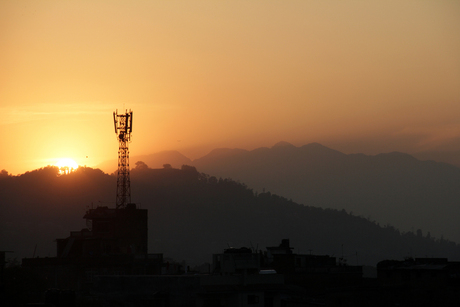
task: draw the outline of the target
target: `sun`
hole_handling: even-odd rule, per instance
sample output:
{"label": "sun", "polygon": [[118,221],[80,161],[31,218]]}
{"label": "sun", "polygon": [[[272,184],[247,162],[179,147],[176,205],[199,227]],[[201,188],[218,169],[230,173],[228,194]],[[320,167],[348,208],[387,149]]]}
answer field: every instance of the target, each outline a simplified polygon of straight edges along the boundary
{"label": "sun", "polygon": [[78,164],[72,159],[68,158],[62,158],[55,164],[59,169],[60,174],[65,174],[75,170],[78,168]]}

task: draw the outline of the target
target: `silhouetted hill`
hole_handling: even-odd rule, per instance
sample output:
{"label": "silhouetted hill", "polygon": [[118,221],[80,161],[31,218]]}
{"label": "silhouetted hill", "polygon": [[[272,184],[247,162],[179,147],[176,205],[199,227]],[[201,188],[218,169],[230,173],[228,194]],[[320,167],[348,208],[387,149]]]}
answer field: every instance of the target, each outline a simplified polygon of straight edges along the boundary
{"label": "silhouetted hill", "polygon": [[436,151],[430,151],[418,152],[412,155],[415,157],[420,160],[433,160],[433,161],[449,163],[458,167],[460,167],[460,150],[450,150],[452,151],[444,150],[440,150]]}
{"label": "silhouetted hill", "polygon": [[283,141],[281,141],[279,142],[274,145],[273,144],[273,148],[280,147],[296,147],[290,143]]}
{"label": "silhouetted hill", "polygon": [[346,210],[384,224],[391,224],[405,231],[423,229],[438,237],[444,236],[460,243],[460,224],[456,221],[460,215],[460,169],[452,165],[430,161],[420,161],[410,155],[396,152],[370,156],[362,154],[344,154],[316,143],[296,147],[288,143],[281,142],[270,148],[261,148],[250,151],[238,149],[225,149],[215,150],[200,159],[194,160],[192,164],[202,171],[217,177],[228,178],[243,182],[257,191],[269,191],[283,196],[305,205]]}
{"label": "silhouetted hill", "polygon": [[58,167],[47,167],[33,171],[17,176],[0,176],[0,250],[11,250],[15,252],[11,257],[32,257],[36,248],[36,255],[45,256],[55,256],[56,251],[54,239],[67,236],[71,230],[78,230],[84,227],[83,216],[88,206],[106,205],[111,201],[115,202],[116,184],[116,177],[110,176],[97,169],[79,167],[76,172],[65,176],[58,176]]}
{"label": "silhouetted hill", "polygon": [[[393,227],[381,227],[370,221],[347,213],[343,210],[324,209],[300,205],[269,192],[257,194],[243,184],[227,179],[220,179],[197,172],[193,166],[183,166],[180,170],[171,168],[155,169],[139,167],[131,171],[132,200],[142,207],[149,210],[149,252],[163,252],[165,256],[195,264],[209,261],[212,253],[220,252],[229,246],[250,246],[261,249],[275,244],[284,238],[289,238],[296,252],[334,255],[340,258],[342,249],[350,264],[375,264],[382,259],[400,259],[406,256],[421,256],[448,257],[452,260],[460,260],[460,246],[445,240],[437,240],[418,233],[401,233]],[[58,177],[56,168],[50,167],[17,176],[0,176],[1,214],[0,250],[15,250],[13,257],[31,257],[36,245],[39,256],[55,256],[54,239],[68,236],[69,232],[86,227],[82,218],[86,208],[92,203],[114,207],[116,184],[116,177],[88,168],[79,168],[76,172]]]}
{"label": "silhouetted hill", "polygon": [[[170,164],[174,168],[179,168],[183,165],[190,165],[192,161],[188,158],[177,151],[163,151],[148,155],[144,155],[134,156],[130,157],[131,167],[135,167],[135,163],[138,161],[142,161],[152,168],[162,168],[164,164]],[[101,169],[110,174],[117,170],[117,159],[104,162],[98,165],[97,168]]]}

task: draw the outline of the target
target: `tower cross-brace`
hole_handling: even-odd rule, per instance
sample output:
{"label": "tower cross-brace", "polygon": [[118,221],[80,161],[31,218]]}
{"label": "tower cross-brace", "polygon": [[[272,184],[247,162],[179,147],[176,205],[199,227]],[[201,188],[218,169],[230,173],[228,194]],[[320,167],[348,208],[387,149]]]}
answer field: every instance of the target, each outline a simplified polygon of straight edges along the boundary
{"label": "tower cross-brace", "polygon": [[117,209],[121,208],[125,208],[127,204],[131,203],[130,175],[129,164],[129,150],[128,145],[131,140],[133,113],[130,109],[129,113],[126,109],[125,114],[119,114],[117,109],[113,114],[115,132],[119,141],[118,160],[117,188],[116,207]]}

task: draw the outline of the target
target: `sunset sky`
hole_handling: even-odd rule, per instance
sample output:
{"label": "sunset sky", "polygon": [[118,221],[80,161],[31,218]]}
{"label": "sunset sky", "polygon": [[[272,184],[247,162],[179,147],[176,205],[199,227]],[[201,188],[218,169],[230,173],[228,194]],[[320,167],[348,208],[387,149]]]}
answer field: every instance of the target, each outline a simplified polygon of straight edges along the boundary
{"label": "sunset sky", "polygon": [[18,174],[55,163],[62,157],[71,158],[81,165],[93,166],[117,157],[118,144],[113,128],[112,111],[133,109],[133,141],[130,146],[131,155],[143,155],[165,150],[178,150],[193,160],[218,147],[253,149],[264,146],[269,147],[282,140],[298,146],[314,142],[348,153],[359,152],[370,154],[394,151],[413,153],[428,150],[460,150],[460,1],[115,1],[30,1],[2,0],[0,4],[0,124],[2,139],[0,154],[0,168]]}

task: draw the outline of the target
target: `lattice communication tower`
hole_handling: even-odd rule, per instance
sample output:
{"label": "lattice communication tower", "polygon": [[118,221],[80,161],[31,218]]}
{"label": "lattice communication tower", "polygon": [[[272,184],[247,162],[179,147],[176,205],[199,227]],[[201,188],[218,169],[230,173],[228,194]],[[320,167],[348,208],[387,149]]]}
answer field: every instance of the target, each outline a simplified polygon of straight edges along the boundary
{"label": "lattice communication tower", "polygon": [[119,114],[117,109],[113,114],[115,132],[119,141],[118,160],[117,189],[116,209],[126,208],[126,205],[131,203],[130,175],[129,166],[129,150],[128,145],[131,140],[132,125],[133,119],[133,113],[130,109],[129,113],[126,109],[125,114]]}

